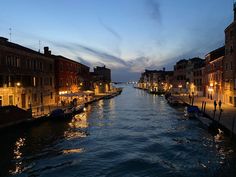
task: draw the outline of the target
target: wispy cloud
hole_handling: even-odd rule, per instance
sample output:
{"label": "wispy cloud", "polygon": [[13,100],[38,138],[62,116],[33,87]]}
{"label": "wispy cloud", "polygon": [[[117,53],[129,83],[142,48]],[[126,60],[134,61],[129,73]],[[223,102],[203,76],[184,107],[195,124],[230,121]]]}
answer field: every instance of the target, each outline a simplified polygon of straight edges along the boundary
{"label": "wispy cloud", "polygon": [[80,62],[89,66],[100,65],[105,65],[113,69],[124,69],[130,72],[141,72],[146,68],[154,68],[160,66],[161,62],[157,61],[154,60],[149,57],[145,56],[141,56],[136,58],[126,59],[121,58],[109,53],[90,47],[75,43],[53,43],[53,45],[57,48],[59,48],[57,50],[62,52],[63,53],[69,53],[70,50],[71,52],[70,56],[74,59]]}
{"label": "wispy cloud", "polygon": [[161,17],[160,4],[157,0],[146,0],[146,3],[148,10],[149,13],[151,18],[159,23],[161,23],[161,19],[162,19]]}
{"label": "wispy cloud", "polygon": [[106,24],[99,18],[99,21],[102,26],[116,38],[121,41],[122,39],[121,35],[114,29],[110,26]]}

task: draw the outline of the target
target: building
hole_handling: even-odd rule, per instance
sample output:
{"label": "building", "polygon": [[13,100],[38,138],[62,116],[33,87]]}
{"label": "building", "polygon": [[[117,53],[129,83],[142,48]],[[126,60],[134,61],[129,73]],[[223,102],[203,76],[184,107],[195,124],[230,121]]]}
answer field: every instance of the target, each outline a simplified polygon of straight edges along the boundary
{"label": "building", "polygon": [[91,72],[91,74],[93,78],[93,87],[95,94],[102,94],[108,92],[112,90],[111,79],[111,70],[105,66],[101,67],[98,66],[94,68],[94,72]]}
{"label": "building", "polygon": [[236,106],[236,46],[236,3],[234,3],[234,20],[225,30],[225,54],[223,71],[224,75],[223,74],[224,84],[224,102],[232,105]]}
{"label": "building", "polygon": [[185,59],[181,59],[183,60],[178,61],[174,67],[174,78],[176,79],[174,79],[172,91],[175,93],[186,93],[188,92],[187,88],[187,84],[186,73],[187,73],[186,69],[188,62],[189,61]]}
{"label": "building", "polygon": [[[190,82],[190,93],[192,93],[192,91],[195,95],[200,96],[204,96],[206,95],[205,86],[205,75],[204,77],[205,69],[205,60],[199,60],[199,62],[195,63],[193,69],[193,81],[192,86]],[[191,90],[192,89],[194,90]]]}
{"label": "building", "polygon": [[0,106],[11,105],[16,105],[21,108],[26,109],[33,107],[40,107],[48,105],[55,104],[54,75],[54,60],[51,58],[45,55],[30,49],[14,43],[10,42],[6,38],[0,37]]}
{"label": "building", "polygon": [[82,64],[66,57],[58,55],[52,55],[51,52],[48,47],[44,47],[44,55],[53,58],[55,65],[55,85],[56,101],[57,103],[61,103],[63,101],[69,102],[74,98],[78,98],[81,96],[83,96],[83,92],[81,91],[88,90],[90,87],[89,71],[89,67]]}
{"label": "building", "polygon": [[173,79],[173,71],[165,71],[165,68],[162,69],[164,70],[145,70],[145,72],[141,74],[141,76],[138,83],[138,87],[144,89],[145,89],[156,92],[162,92],[169,91],[172,86],[171,83]]}
{"label": "building", "polygon": [[196,57],[195,58],[189,59],[187,64],[186,71],[186,77],[187,91],[188,93],[194,95],[192,94],[199,96],[203,96],[204,94],[204,87],[203,82],[202,75],[204,64],[204,59],[203,59]]}
{"label": "building", "polygon": [[205,56],[205,64],[206,62],[205,69],[205,82],[206,80],[205,87],[206,97],[208,97],[210,99],[218,100],[222,100],[223,102],[223,61],[225,53],[225,47],[222,47],[212,51]]}
{"label": "building", "polygon": [[202,76],[202,72],[204,64],[204,60],[200,58],[197,57],[186,60],[186,59],[179,60],[174,67],[174,72],[173,89],[172,89],[174,93],[191,94],[202,96],[203,94],[203,87]]}

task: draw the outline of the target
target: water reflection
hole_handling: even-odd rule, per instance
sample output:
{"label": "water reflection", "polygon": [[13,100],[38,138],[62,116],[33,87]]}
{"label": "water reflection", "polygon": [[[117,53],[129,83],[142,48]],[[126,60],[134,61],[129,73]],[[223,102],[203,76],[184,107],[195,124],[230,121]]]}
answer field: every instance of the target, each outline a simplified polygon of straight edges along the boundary
{"label": "water reflection", "polygon": [[[1,141],[4,142],[0,147],[1,165],[0,176],[4,177],[9,175],[50,177],[55,176],[59,177],[70,176],[159,176],[165,177],[174,176],[186,176],[199,177],[218,176],[227,174],[230,169],[233,174],[226,176],[235,176],[235,149],[223,134],[212,136],[201,126],[199,126],[199,122],[194,120],[183,120],[183,110],[177,110],[169,106],[163,97],[148,94],[142,91],[129,88],[125,88],[124,92],[119,96],[113,99],[106,100],[102,100],[89,106],[84,113],[76,115],[72,120],[58,121],[51,121],[20,131],[16,130],[0,135]],[[6,168],[8,173],[3,172]]]}
{"label": "water reflection", "polygon": [[76,153],[79,153],[84,152],[84,149],[82,148],[79,148],[75,149],[67,149],[63,150],[63,154],[69,154],[74,153],[72,154]]}
{"label": "water reflection", "polygon": [[25,144],[25,138],[18,138],[16,142],[15,143],[15,147],[13,151],[14,156],[13,157],[15,160],[15,168],[12,170],[13,169],[9,170],[9,173],[14,175],[22,172],[23,168],[22,164],[22,160],[21,160],[23,153],[22,154],[22,149]]}

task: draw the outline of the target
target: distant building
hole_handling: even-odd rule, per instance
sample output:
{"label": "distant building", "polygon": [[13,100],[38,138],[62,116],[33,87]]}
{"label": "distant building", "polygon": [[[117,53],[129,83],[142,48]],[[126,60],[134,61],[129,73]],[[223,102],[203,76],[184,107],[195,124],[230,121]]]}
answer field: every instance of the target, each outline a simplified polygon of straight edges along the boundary
{"label": "distant building", "polygon": [[232,105],[236,106],[236,46],[236,2],[234,5],[234,20],[225,30],[225,52],[224,65],[223,69],[224,75],[223,80],[224,78],[224,102]]}
{"label": "distant building", "polygon": [[54,60],[51,58],[45,55],[30,49],[14,43],[10,42],[6,38],[0,37],[0,106],[9,105],[16,105],[21,108],[26,109],[33,107],[43,106],[48,105],[55,104],[54,75]]}
{"label": "distant building", "polygon": [[203,91],[202,74],[202,68],[204,65],[204,60],[200,58],[196,57],[188,60],[184,59],[183,59],[177,62],[175,66],[174,67],[174,73],[173,88],[173,92],[176,93],[192,94],[201,96],[203,95]]}
{"label": "distant building", "polygon": [[209,53],[205,56],[206,63],[205,68],[205,82],[206,80],[205,86],[206,96],[211,99],[218,100],[222,100],[223,102],[223,61],[225,53],[225,47],[221,47]]}
{"label": "distant building", "polygon": [[175,77],[173,84],[173,89],[172,89],[174,93],[185,93],[189,92],[187,90],[187,81],[186,76],[187,72],[186,68],[188,63],[188,60],[184,59],[179,61],[178,61],[174,67],[174,79]]}
{"label": "distant building", "polygon": [[94,72],[91,72],[93,83],[93,87],[96,95],[97,94],[101,94],[111,91],[112,87],[111,82],[111,71],[110,69],[105,67],[106,66],[100,67],[98,66],[94,68]]}
{"label": "distant building", "polygon": [[[194,65],[193,72],[193,91],[191,91],[189,92],[194,92],[195,95],[200,96],[204,96],[206,95],[205,86],[205,75],[204,77],[205,69],[205,60],[200,60],[199,62]],[[190,90],[191,88],[191,82],[190,84]]]}
{"label": "distant building", "polygon": [[141,74],[141,76],[138,83],[138,87],[144,89],[145,89],[152,91],[159,92],[170,91],[168,90],[172,87],[171,83],[173,79],[173,72],[171,71],[165,71],[165,68],[162,69],[164,70],[145,70],[145,72]]}
{"label": "distant building", "polygon": [[107,66],[103,65],[105,66],[101,67],[98,66],[94,68],[94,74],[99,75],[101,76],[103,81],[111,82],[111,70],[105,67]]}
{"label": "distant building", "polygon": [[196,57],[195,58],[189,59],[188,62],[186,70],[187,70],[186,79],[187,83],[187,89],[189,94],[193,94],[199,96],[203,96],[204,94],[204,83],[202,78],[203,74],[204,63],[204,59],[203,59]]}

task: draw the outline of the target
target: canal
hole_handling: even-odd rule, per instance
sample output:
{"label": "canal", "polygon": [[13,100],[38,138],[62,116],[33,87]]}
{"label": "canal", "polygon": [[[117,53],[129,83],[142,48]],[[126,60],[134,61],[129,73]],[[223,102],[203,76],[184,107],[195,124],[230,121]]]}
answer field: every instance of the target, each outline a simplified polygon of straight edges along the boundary
{"label": "canal", "polygon": [[136,176],[145,177],[151,176],[156,177],[192,177],[225,176],[230,177],[236,175],[236,149],[226,136],[213,136],[196,120],[186,120],[183,116],[183,108],[177,109],[169,106],[164,97],[147,94],[146,92],[132,88],[132,86],[123,85],[124,89],[121,95],[112,99],[106,100],[102,100],[89,106],[85,112],[68,121],[53,121],[45,122],[33,127],[17,128],[1,132],[0,137],[0,176],[41,177],[87,177],[103,176],[132,177]]}

